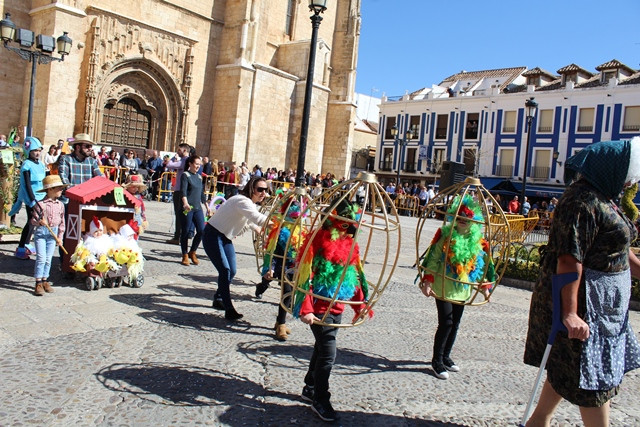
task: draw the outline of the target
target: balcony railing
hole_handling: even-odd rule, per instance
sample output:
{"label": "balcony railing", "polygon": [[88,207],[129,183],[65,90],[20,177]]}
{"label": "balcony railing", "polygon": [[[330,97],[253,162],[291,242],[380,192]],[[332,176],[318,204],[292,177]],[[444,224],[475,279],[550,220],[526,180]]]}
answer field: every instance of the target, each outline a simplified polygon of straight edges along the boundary
{"label": "balcony railing", "polygon": [[383,171],[391,171],[392,169],[392,162],[390,161],[381,161],[379,165],[379,169]]}
{"label": "balcony railing", "polygon": [[624,131],[640,131],[640,125],[624,125],[622,129]]}
{"label": "balcony railing", "polygon": [[541,126],[538,128],[538,132],[541,133],[551,133],[552,131],[552,127],[550,126]]}
{"label": "balcony railing", "polygon": [[405,172],[413,173],[416,172],[417,168],[417,162],[404,162],[402,170]]}
{"label": "balcony railing", "polygon": [[589,126],[578,126],[578,132],[589,132],[593,131],[593,126],[591,125]]}
{"label": "balcony railing", "polygon": [[502,132],[505,133],[514,133],[515,131],[515,127],[509,126],[505,126],[502,128]]}
{"label": "balcony railing", "polygon": [[549,179],[550,173],[550,167],[546,166],[541,167],[543,166],[537,167],[539,166],[533,166],[530,171],[529,176],[535,179]]}
{"label": "balcony railing", "polygon": [[504,177],[508,177],[513,176],[513,170],[514,166],[512,165],[497,165],[496,168],[496,175],[499,176]]}

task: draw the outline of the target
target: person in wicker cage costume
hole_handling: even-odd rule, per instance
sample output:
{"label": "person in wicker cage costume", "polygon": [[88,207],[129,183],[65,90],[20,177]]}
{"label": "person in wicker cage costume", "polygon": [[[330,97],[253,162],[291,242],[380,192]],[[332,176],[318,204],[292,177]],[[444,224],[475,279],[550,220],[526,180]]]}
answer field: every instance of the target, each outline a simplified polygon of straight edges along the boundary
{"label": "person in wicker cage costume", "polygon": [[[281,191],[277,196],[282,198],[279,202],[277,214],[272,217],[273,225],[264,243],[265,249],[262,271],[262,282],[256,285],[255,295],[259,300],[268,288],[272,279],[278,280],[283,288],[282,293],[284,297],[283,305],[289,307],[292,289],[287,280],[281,280],[285,272],[289,281],[293,280],[293,270],[303,236],[300,225],[296,225],[296,220],[302,215],[307,215],[303,212],[306,208],[303,200],[298,200],[294,194],[285,197]],[[275,326],[275,339],[282,341],[287,340],[291,330],[286,324],[286,316],[287,312],[282,305],[279,305]]]}
{"label": "person in wicker cage costume", "polygon": [[489,245],[483,235],[482,226],[484,219],[481,208],[471,195],[456,195],[447,212],[447,222],[436,233],[422,261],[420,288],[426,297],[435,296],[438,315],[438,325],[434,339],[433,352],[431,365],[435,376],[441,379],[448,379],[449,375],[448,371],[458,372],[460,368],[451,358],[451,353],[464,310],[464,303],[471,297],[474,284],[488,300],[496,275],[494,265],[490,255]]}
{"label": "person in wicker cage costume", "polygon": [[[365,307],[369,292],[360,257],[358,244],[354,241],[358,222],[362,213],[360,207],[355,203],[343,201],[324,220],[320,230],[316,232],[310,232],[299,250],[298,277],[294,296],[293,315],[310,326],[315,338],[315,343],[308,370],[304,380],[302,395],[304,399],[312,402],[312,409],[323,421],[334,421],[338,417],[330,402],[329,378],[336,355],[336,339],[338,328],[330,325],[340,324],[345,304],[331,300],[352,301],[356,319]],[[372,317],[374,312],[370,309],[367,314]]]}

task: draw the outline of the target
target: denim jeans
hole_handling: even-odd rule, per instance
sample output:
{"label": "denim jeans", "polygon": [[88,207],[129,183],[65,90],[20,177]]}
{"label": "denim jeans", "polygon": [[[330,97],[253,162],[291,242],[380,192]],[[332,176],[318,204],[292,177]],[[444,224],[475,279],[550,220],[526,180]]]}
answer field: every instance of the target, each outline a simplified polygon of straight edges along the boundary
{"label": "denim jeans", "polygon": [[205,252],[218,272],[218,288],[216,292],[216,296],[222,299],[226,311],[234,309],[230,295],[230,284],[236,273],[236,260],[235,249],[231,240],[208,223],[205,227],[202,241]]}
{"label": "denim jeans", "polygon": [[[336,346],[336,339],[338,328],[334,327],[330,327],[313,324],[311,328],[315,338],[315,343],[307,374],[304,379],[305,384],[314,389],[314,401],[326,402],[329,401],[331,395],[329,391],[329,378],[336,356],[337,351]],[[337,324],[341,323],[342,314],[330,314],[325,318],[325,323],[330,323]],[[323,317],[319,313],[316,317]]]}
{"label": "denim jeans", "polygon": [[202,209],[188,211],[186,216],[182,213],[184,219],[182,223],[182,232],[180,238],[181,249],[183,255],[187,254],[189,234],[189,230],[193,223],[196,232],[193,238],[190,251],[188,252],[195,252],[199,246],[202,238],[204,227],[204,217]]}
{"label": "denim jeans", "polygon": [[[36,258],[34,276],[36,279],[49,277],[51,264],[56,245],[56,240],[45,226],[36,226],[34,229],[34,242],[36,249]],[[52,231],[57,235],[57,227],[52,227]]]}
{"label": "denim jeans", "polygon": [[434,339],[433,354],[432,360],[437,362],[442,363],[443,357],[449,357],[457,335],[457,333],[464,310],[464,305],[455,304],[436,299],[437,310],[438,314],[438,325]]}

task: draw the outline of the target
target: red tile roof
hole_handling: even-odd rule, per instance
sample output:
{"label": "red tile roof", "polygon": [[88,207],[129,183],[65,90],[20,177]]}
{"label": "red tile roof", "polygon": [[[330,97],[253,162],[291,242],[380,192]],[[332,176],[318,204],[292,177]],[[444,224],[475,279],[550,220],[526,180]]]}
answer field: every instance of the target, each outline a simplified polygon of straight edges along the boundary
{"label": "red tile roof", "polygon": [[[90,203],[113,191],[113,189],[120,186],[120,185],[102,176],[91,178],[91,179],[81,184],[71,187],[64,193],[69,199],[81,203]],[[126,200],[134,206],[141,206],[141,202],[127,191],[123,191]]]}
{"label": "red tile roof", "polygon": [[559,74],[565,74],[575,72],[580,72],[585,74],[592,78],[593,75],[594,74],[577,65],[573,63],[561,68],[556,72]]}
{"label": "red tile roof", "polygon": [[596,67],[594,68],[598,71],[610,70],[615,69],[622,69],[626,70],[629,74],[633,74],[637,71],[633,69],[615,59],[612,60],[607,62]]}

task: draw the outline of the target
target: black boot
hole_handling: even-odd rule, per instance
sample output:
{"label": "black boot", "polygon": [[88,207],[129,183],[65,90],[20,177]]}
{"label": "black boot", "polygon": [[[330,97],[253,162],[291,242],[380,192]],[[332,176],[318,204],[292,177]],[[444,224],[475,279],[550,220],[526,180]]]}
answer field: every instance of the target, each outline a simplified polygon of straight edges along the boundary
{"label": "black boot", "polygon": [[243,315],[239,313],[233,308],[232,309],[226,310],[225,313],[225,318],[230,321],[236,321],[242,318],[244,316]]}

